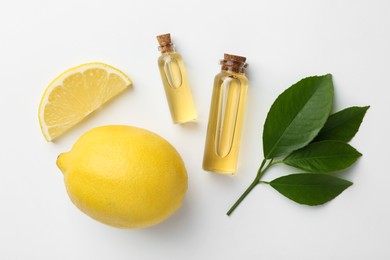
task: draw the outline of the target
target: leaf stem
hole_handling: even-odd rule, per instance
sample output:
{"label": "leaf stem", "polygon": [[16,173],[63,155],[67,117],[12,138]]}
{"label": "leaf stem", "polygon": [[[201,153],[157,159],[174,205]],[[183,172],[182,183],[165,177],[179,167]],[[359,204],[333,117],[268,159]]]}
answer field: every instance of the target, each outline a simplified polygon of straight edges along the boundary
{"label": "leaf stem", "polygon": [[229,216],[231,215],[231,214],[237,207],[245,198],[252,190],[255,186],[256,187],[259,182],[258,181],[256,177],[255,179],[251,184],[239,198],[229,210],[226,214]]}
{"label": "leaf stem", "polygon": [[278,161],[274,163],[272,158],[269,163],[266,167],[262,172],[258,172],[257,176],[256,177],[256,178],[258,181],[259,182],[267,170],[272,166],[280,162]]}
{"label": "leaf stem", "polygon": [[[270,163],[271,165],[269,166],[272,166],[278,164],[283,163],[283,160],[277,160],[279,161],[274,161]],[[271,162],[273,160],[272,158]]]}
{"label": "leaf stem", "polygon": [[263,160],[260,167],[259,168],[257,172],[257,177],[259,175],[265,165],[267,160],[265,159],[263,159]]}
{"label": "leaf stem", "polygon": [[273,159],[271,159],[267,166],[264,169],[265,164],[266,166],[267,159],[263,159],[263,160],[260,167],[259,168],[256,176],[252,183],[250,185],[239,198],[233,205],[226,214],[227,214],[229,217],[232,213],[238,206],[246,197],[253,189],[255,187],[260,183],[260,180],[261,178],[268,169],[273,165],[282,161],[278,161],[274,163],[273,164]]}

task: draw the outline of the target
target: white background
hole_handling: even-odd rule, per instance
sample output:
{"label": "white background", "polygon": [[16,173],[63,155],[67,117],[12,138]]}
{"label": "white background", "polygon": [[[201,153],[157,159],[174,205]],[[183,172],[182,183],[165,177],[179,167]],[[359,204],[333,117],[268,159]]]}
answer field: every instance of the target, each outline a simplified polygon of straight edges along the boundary
{"label": "white background", "polygon": [[[390,95],[389,77],[390,55],[390,1],[287,0],[262,1],[192,1],[169,0],[165,1],[48,1],[2,1],[0,5],[0,111],[1,115],[0,236],[0,259],[283,259],[390,259],[390,177],[388,164]],[[70,201],[66,193],[62,175],[55,165],[57,154],[68,150],[81,134],[94,127],[108,124],[127,124],[146,128],[161,135],[175,146],[185,161],[189,176],[189,189],[182,208],[167,221],[157,226],[141,230],[119,230],[96,222],[79,211]],[[365,155],[349,170],[341,175],[355,183],[329,204],[317,207],[300,206],[285,198],[268,186],[258,186],[229,218],[224,213],[251,182],[262,159],[262,128],[268,109],[279,93],[303,77],[333,73],[335,88],[335,111],[353,105],[371,105],[360,130],[351,143]],[[54,143],[47,143],[40,132],[37,111],[41,96],[50,81],[67,68],[90,61],[101,61],[120,68],[133,79],[134,87],[109,104]],[[214,75],[220,71],[218,63],[224,52],[246,56],[250,65],[248,72],[250,87],[237,176],[225,176],[204,172],[201,167],[208,112]],[[156,62],[159,55],[155,35],[170,32],[177,47],[185,61],[199,117],[198,123],[190,126],[172,125]],[[263,178],[268,180],[295,171],[291,168],[278,165]]]}

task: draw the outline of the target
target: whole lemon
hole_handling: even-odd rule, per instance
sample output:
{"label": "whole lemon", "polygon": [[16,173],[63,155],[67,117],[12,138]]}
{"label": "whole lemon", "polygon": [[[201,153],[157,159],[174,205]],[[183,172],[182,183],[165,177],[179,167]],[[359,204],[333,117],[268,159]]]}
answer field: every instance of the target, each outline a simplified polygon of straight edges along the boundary
{"label": "whole lemon", "polygon": [[135,127],[117,125],[119,126],[106,126],[95,128],[83,134],[74,145],[70,152],[60,154],[57,160],[57,165],[63,173],[68,194],[72,202],[82,211],[94,219],[106,224],[121,228],[141,228],[157,224],[165,220],[180,207],[187,189],[187,173],[182,159],[173,146],[160,136],[147,130]]}

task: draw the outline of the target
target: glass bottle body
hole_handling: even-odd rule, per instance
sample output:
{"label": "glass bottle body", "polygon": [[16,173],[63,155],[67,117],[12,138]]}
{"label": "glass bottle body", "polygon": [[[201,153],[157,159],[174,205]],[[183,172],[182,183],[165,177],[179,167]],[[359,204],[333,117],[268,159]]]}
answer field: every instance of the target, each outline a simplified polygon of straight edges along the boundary
{"label": "glass bottle body", "polygon": [[162,53],[158,60],[158,64],[167,99],[168,104],[173,122],[176,124],[183,123],[195,120],[197,116],[194,104],[185,69],[183,61],[181,55],[174,51]]}
{"label": "glass bottle body", "polygon": [[248,84],[248,81],[244,73],[222,70],[215,78],[209,117],[204,155],[203,164],[203,169],[209,171],[227,174],[233,174],[236,172],[239,147],[245,107]]}

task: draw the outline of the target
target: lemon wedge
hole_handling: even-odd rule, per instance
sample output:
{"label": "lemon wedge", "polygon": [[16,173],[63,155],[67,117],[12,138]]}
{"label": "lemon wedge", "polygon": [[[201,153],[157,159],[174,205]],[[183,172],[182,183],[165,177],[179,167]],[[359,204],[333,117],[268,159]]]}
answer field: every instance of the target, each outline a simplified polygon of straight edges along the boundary
{"label": "lemon wedge", "polygon": [[84,119],[84,118],[130,86],[132,83],[130,78],[121,71],[107,64],[95,62],[80,65],[69,69],[53,80],[46,89],[42,97],[39,107],[38,115],[42,132],[47,141],[51,141],[63,134],[69,129]]}

